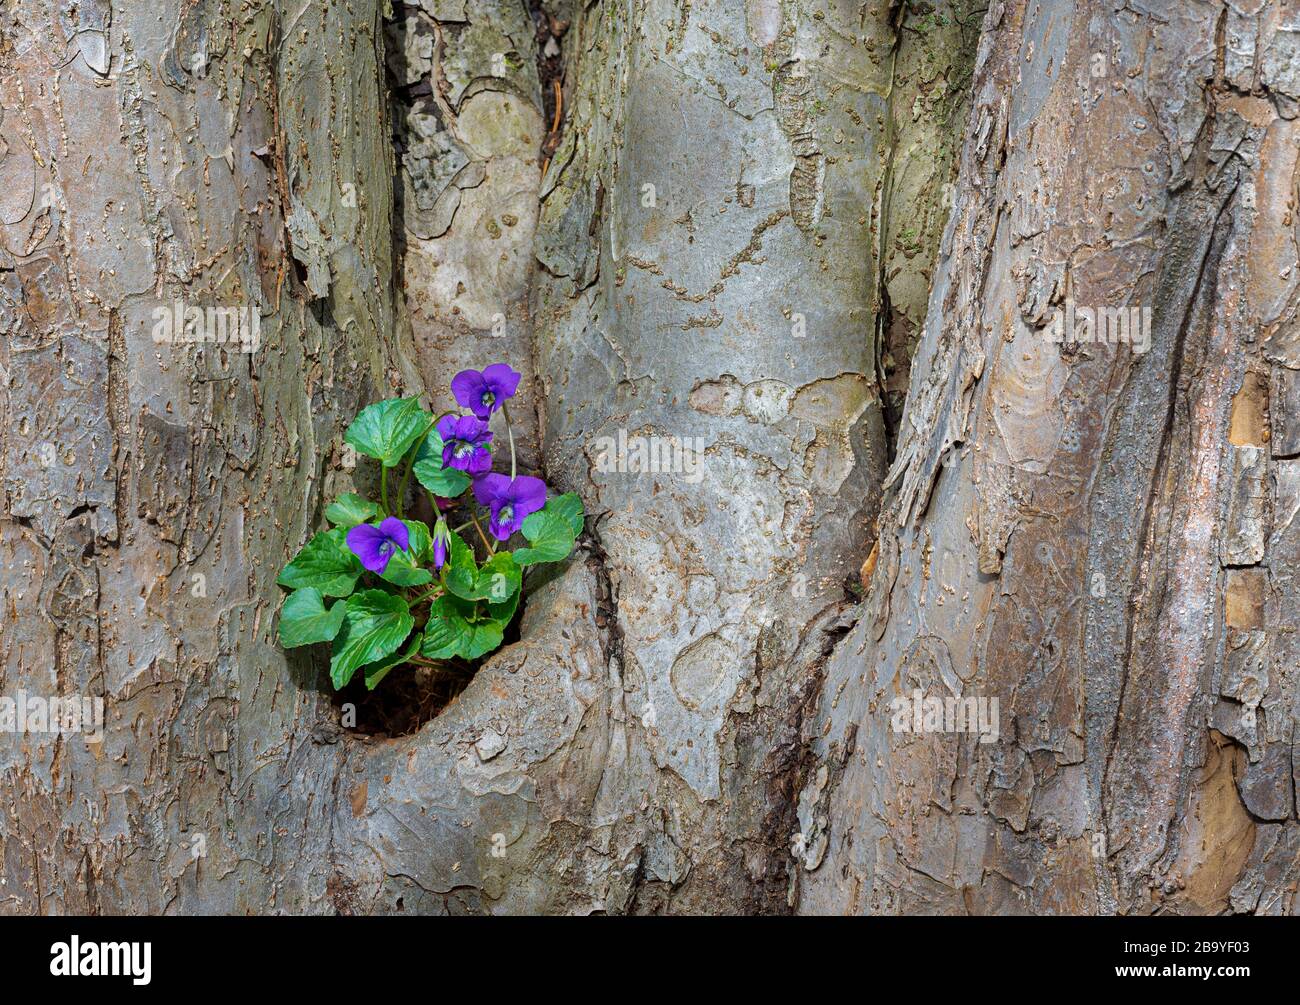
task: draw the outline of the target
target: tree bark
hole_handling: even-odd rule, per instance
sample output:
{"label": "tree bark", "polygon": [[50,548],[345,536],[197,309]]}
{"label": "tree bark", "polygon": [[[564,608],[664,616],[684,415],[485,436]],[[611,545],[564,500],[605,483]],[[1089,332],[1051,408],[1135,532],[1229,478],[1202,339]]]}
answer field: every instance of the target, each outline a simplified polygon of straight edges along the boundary
{"label": "tree bark", "polygon": [[[833,656],[811,730],[822,786],[805,796],[831,834],[826,859],[803,883],[800,910],[811,912],[934,913],[1295,913],[1296,843],[1294,748],[1296,714],[1295,457],[1289,398],[1295,375],[1294,111],[1294,16],[1273,5],[1181,4],[1144,12],[1101,5],[995,3],[984,25],[954,219],[942,253],[881,520],[881,537],[865,615]],[[891,730],[890,700],[914,692],[1001,700],[1001,740]],[[1081,305],[1150,307],[1152,345],[1051,345],[1042,330],[1067,299]]]}
{"label": "tree bark", "polygon": [[[0,909],[7,913],[1293,912],[1297,868],[1295,511],[1300,493],[1296,329],[1294,16],[1267,4],[1200,0],[1155,11],[1092,2],[809,3],[796,0],[520,4],[496,0],[208,3],[169,13],[129,0],[56,9],[22,0],[3,14],[0,176],[1,693],[97,695],[108,705],[104,740],[0,734]],[[353,729],[318,662],[276,644],[277,570],[320,525],[325,504],[373,476],[341,446],[347,422],[372,400],[415,392],[441,412],[452,373],[499,360],[525,374],[513,411],[524,469],[584,498],[588,531],[567,565],[530,579],[519,639],[485,661],[462,695],[414,734],[388,738]],[[263,342],[257,352],[154,342],[155,310],[177,302],[257,309]],[[1047,343],[1041,331],[1063,302],[1151,308],[1151,351]],[[916,691],[1000,699],[999,738],[895,731],[890,700]],[[637,465],[635,451],[666,451],[655,471]]]}
{"label": "tree bark", "polygon": [[[390,156],[379,77],[380,23],[376,6],[247,4],[234,19],[209,5],[165,15],[153,4],[18,4],[6,7],[3,50],[4,186],[0,365],[5,506],[0,531],[6,602],[0,615],[5,695],[97,695],[108,706],[102,743],[8,733],[0,747],[4,910],[15,913],[312,910],[327,905],[336,880],[330,819],[346,778],[347,750],[315,739],[330,705],[316,672],[285,657],[275,640],[275,576],[350,475],[340,464],[341,432],[361,405],[392,394],[415,376],[393,332]],[[234,305],[260,314],[261,350],[154,343],[155,311],[180,301],[197,307]]]}

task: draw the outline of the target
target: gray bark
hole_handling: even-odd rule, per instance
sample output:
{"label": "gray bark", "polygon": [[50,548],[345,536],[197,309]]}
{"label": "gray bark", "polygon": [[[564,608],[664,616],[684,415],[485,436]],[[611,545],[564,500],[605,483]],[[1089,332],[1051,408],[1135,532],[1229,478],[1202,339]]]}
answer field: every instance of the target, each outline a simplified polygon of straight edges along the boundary
{"label": "gray bark", "polygon": [[[5,8],[3,51],[4,196],[0,359],[5,515],[0,527],[5,601],[0,617],[5,695],[100,695],[108,706],[103,742],[8,733],[0,744],[4,910],[15,913],[308,910],[326,905],[335,876],[330,817],[347,759],[345,748],[315,740],[331,704],[303,660],[288,661],[275,640],[275,575],[350,475],[341,466],[341,431],[360,405],[394,393],[415,375],[393,335],[390,163],[378,67],[380,20],[374,6],[248,4],[232,17],[210,5],[166,14],[153,4],[15,4]],[[254,354],[223,346],[155,345],[153,311],[178,299],[195,306],[233,305],[260,312],[262,347]]]}
{"label": "gray bark", "polygon": [[[214,7],[175,17],[136,7],[98,8],[97,22],[52,25],[38,6],[15,7],[7,23],[5,121],[20,128],[6,150],[8,294],[5,399],[6,692],[102,694],[110,712],[102,745],[24,738],[5,748],[5,904],[8,911],[568,911],[784,909],[798,720],[850,575],[860,560],[885,454],[873,366],[871,198],[885,157],[867,123],[881,113],[889,63],[860,44],[870,32],[888,49],[891,27],[761,5],[749,10],[596,7],[568,13],[565,139],[542,182],[526,148],[543,137],[530,28],[513,5],[431,6],[392,30],[388,73],[429,72],[434,110],[398,107],[409,142],[392,158],[384,97],[381,10],[367,5],[250,6],[232,22]],[[546,394],[523,391],[546,436],[536,460],[556,487],[579,489],[595,517],[590,543],[557,579],[534,584],[520,642],[493,657],[452,707],[414,736],[377,740],[343,729],[317,667],[275,646],[276,572],[352,478],[338,433],[361,404],[428,383],[439,395],[450,372],[489,351],[525,365],[533,338]],[[265,345],[253,355],[151,342],[152,309],[177,297],[259,305]],[[595,471],[598,437],[619,432],[697,438],[709,478]],[[58,445],[58,464],[38,467],[44,441]],[[47,206],[35,196],[46,177],[60,195]],[[654,178],[656,204],[641,206],[642,184]],[[505,78],[483,62],[510,53]]]}
{"label": "gray bark", "polygon": [[[0,911],[360,913],[1294,911],[1297,830],[1292,753],[1295,716],[1296,370],[1294,17],[1269,4],[996,3],[986,17],[966,2],[863,5],[772,0],[558,4],[538,12],[508,1],[197,4],[180,13],[107,0],[60,10],[20,1],[5,11],[0,46],[0,471],[0,694],[95,694],[108,703],[104,742],[0,735]],[[365,403],[413,392],[441,411],[455,371],[499,359],[526,375],[516,404],[524,468],[584,497],[589,529],[572,561],[531,581],[518,641],[490,658],[449,708],[407,737],[349,729],[317,662],[276,644],[277,570],[320,524],[323,505],[371,476],[341,448],[341,431]],[[152,342],[152,310],[176,300],[256,306],[264,344],[254,353]],[[1045,344],[1039,330],[1062,300],[1153,306],[1152,351]],[[917,688],[1001,698],[1000,739],[893,732],[889,699]],[[678,445],[669,471],[628,471],[617,444]],[[889,437],[911,363],[893,468]]]}

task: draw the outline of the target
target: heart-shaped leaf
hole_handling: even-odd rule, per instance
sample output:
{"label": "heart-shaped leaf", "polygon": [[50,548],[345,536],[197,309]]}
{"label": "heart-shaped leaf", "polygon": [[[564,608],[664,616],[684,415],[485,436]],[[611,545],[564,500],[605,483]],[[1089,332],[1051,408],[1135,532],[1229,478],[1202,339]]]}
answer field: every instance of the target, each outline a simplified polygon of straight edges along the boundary
{"label": "heart-shaped leaf", "polygon": [[495,621],[502,629],[511,621],[517,609],[521,594],[517,591],[503,602],[488,602],[487,609],[491,620]]}
{"label": "heart-shaped leaf", "polygon": [[424,487],[435,495],[447,498],[454,498],[462,494],[471,482],[471,477],[461,470],[444,467],[442,460],[444,443],[435,429],[424,441],[417,452],[413,470],[416,477]]}
{"label": "heart-shaped leaf", "polygon": [[417,397],[382,401],[364,408],[346,431],[345,440],[360,452],[379,460],[387,467],[396,467],[416,441],[429,427],[433,418],[419,406]]}
{"label": "heart-shaped leaf", "polygon": [[532,546],[518,549],[514,552],[514,559],[521,566],[539,563],[560,561],[569,555],[575,544],[573,525],[569,517],[550,508],[550,505],[527,517],[522,524],[522,532]]}
{"label": "heart-shaped leaf", "polygon": [[477,565],[472,551],[457,532],[451,531],[449,535],[449,549],[447,561],[442,570],[442,579],[444,584],[451,593],[466,600],[474,600],[478,574]]}
{"label": "heart-shaped leaf", "polygon": [[334,641],[331,665],[331,677],[336,689],[344,688],[358,667],[380,660],[396,652],[411,632],[415,622],[403,597],[375,589],[359,592],[348,599],[341,629]]}
{"label": "heart-shaped leaf", "polygon": [[476,591],[479,599],[487,600],[495,604],[503,603],[520,590],[523,573],[510,552],[498,552],[489,558],[480,568],[476,584]]}
{"label": "heart-shaped leaf", "polygon": [[465,600],[486,600],[496,603],[504,603],[519,590],[522,578],[522,571],[509,552],[498,552],[483,563],[471,580],[461,570],[468,571],[468,567],[458,567],[454,577],[454,589],[449,582],[449,590]]}
{"label": "heart-shaped leaf", "polygon": [[315,535],[299,553],[281,572],[277,580],[277,584],[294,589],[314,587],[325,596],[343,597],[351,594],[362,571],[360,563],[355,554],[346,545],[346,528],[338,527],[329,531]]}
{"label": "heart-shaped leaf", "polygon": [[473,635],[461,653],[464,658],[471,660],[476,659],[496,649],[503,643],[503,628],[496,621],[485,620],[472,624]]}
{"label": "heart-shaped leaf", "polygon": [[365,684],[368,690],[373,690],[391,669],[408,661],[417,653],[422,641],[421,633],[415,633],[411,638],[405,650],[379,661],[367,664],[360,669],[364,676]]}
{"label": "heart-shaped leaf", "polygon": [[502,625],[490,620],[471,620],[478,617],[472,605],[451,596],[444,595],[436,600],[431,608],[429,620],[425,627],[421,654],[430,659],[444,659],[454,656],[460,656],[466,659],[475,659],[498,647],[502,641]]}
{"label": "heart-shaped leaf", "polygon": [[381,512],[377,504],[354,493],[344,493],[324,511],[326,518],[332,524],[347,529],[376,518]]}
{"label": "heart-shaped leaf", "polygon": [[473,630],[465,614],[468,605],[457,603],[454,597],[443,595],[435,600],[431,607],[428,620],[425,626],[421,651],[421,655],[430,659],[445,659],[457,654],[464,643],[472,638]]}
{"label": "heart-shaped leaf", "polygon": [[580,496],[576,493],[570,492],[550,499],[544,507],[543,511],[549,510],[564,518],[571,528],[575,539],[582,533],[584,522],[584,509]]}
{"label": "heart-shaped leaf", "polygon": [[285,600],[281,610],[279,625],[279,635],[282,645],[289,648],[334,640],[339,631],[345,614],[346,601],[336,601],[330,609],[325,608],[321,592],[313,587],[306,587],[290,593]]}

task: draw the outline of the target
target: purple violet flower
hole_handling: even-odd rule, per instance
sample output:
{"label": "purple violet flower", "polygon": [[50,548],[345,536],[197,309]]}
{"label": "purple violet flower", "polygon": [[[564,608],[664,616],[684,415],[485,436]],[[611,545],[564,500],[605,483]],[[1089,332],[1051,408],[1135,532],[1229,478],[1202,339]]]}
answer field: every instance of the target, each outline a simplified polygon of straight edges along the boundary
{"label": "purple violet flower", "polygon": [[346,536],[346,543],[367,570],[379,574],[383,573],[396,550],[407,550],[409,543],[409,530],[399,518],[389,516],[378,525],[361,524],[352,528]]}
{"label": "purple violet flower", "polygon": [[451,382],[451,389],[460,406],[470,409],[478,418],[486,419],[509,398],[514,395],[521,378],[520,374],[503,362],[487,366],[483,371],[465,370],[457,373]]}
{"label": "purple violet flower", "polygon": [[442,458],[444,467],[462,470],[471,475],[482,474],[490,469],[492,460],[486,445],[492,438],[487,422],[473,416],[461,416],[447,415],[438,422],[437,431],[444,444]]}
{"label": "purple violet flower", "polygon": [[546,486],[541,479],[528,476],[520,476],[512,480],[508,476],[498,473],[488,473],[474,481],[473,490],[479,504],[489,508],[491,515],[489,527],[493,535],[500,541],[505,541],[519,529],[527,516],[543,508],[546,502]]}

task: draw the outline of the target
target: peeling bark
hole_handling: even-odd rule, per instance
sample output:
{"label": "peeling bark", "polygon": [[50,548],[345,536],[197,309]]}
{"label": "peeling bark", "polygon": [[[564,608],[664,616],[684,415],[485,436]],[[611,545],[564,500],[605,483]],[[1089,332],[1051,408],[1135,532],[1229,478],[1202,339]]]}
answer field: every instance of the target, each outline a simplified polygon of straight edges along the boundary
{"label": "peeling bark", "polygon": [[[104,741],[0,735],[0,910],[9,913],[1296,912],[1297,679],[1300,345],[1296,320],[1296,18],[1284,7],[1243,0],[1160,6],[1002,0],[985,13],[967,3],[594,2],[217,3],[164,12],[126,0],[55,9],[22,0],[1,15],[0,72],[0,693],[102,695],[108,708]],[[277,570],[319,524],[325,503],[371,477],[341,447],[341,432],[361,405],[403,392],[443,405],[450,375],[492,357],[525,373],[516,410],[524,468],[582,496],[591,519],[575,558],[530,580],[518,641],[489,658],[456,701],[408,737],[369,736],[347,725],[319,665],[276,646]],[[155,343],[156,311],[179,302],[255,309],[260,348]],[[894,730],[891,700],[914,693],[999,699],[998,737]],[[1066,304],[1149,309],[1151,344],[1056,345],[1045,334]]]}
{"label": "peeling bark", "polygon": [[[642,827],[641,847],[623,859],[641,874],[632,911],[784,911],[791,891],[789,869],[802,714],[845,603],[844,584],[860,562],[886,454],[879,396],[873,378],[874,243],[869,205],[885,164],[877,124],[886,108],[892,28],[887,17],[836,4],[814,19],[795,6],[650,3],[581,21],[566,42],[577,64],[571,118],[542,188],[536,320],[539,375],[544,375],[546,469],[560,484],[582,491],[597,528],[615,598],[630,758],[640,759],[618,811]],[[621,436],[695,442],[703,477],[620,471],[611,452]],[[597,241],[579,256],[585,234]]]}
{"label": "peeling bark", "polygon": [[[1293,756],[1296,713],[1292,536],[1287,510],[1287,462],[1268,457],[1272,414],[1263,397],[1272,365],[1287,365],[1295,302],[1294,159],[1278,149],[1294,120],[1293,88],[1275,67],[1291,49],[1293,15],[1275,5],[1191,3],[1145,12],[1100,4],[996,3],[985,22],[955,217],[945,241],[881,522],[880,548],[865,615],[831,659],[822,704],[809,735],[828,776],[829,854],[804,884],[801,910],[911,913],[1294,912],[1296,872]],[[1001,739],[891,730],[890,700],[913,690],[1001,700]],[[1052,345],[1042,331],[1065,300],[1102,307],[1151,307],[1150,352],[1131,344]]]}
{"label": "peeling bark", "polygon": [[[415,376],[393,338],[390,163],[377,68],[380,24],[375,7],[246,5],[235,18],[198,6],[168,17],[149,4],[83,4],[62,13],[44,3],[7,6],[0,51],[6,192],[0,255],[0,353],[4,512],[0,533],[5,597],[0,620],[4,694],[99,696],[107,703],[103,742],[7,733],[0,745],[2,909],[15,913],[311,910],[320,908],[337,850],[323,821],[342,767],[341,750],[312,738],[320,721],[334,712],[314,670],[287,661],[274,640],[275,573],[318,520],[321,501],[350,483],[340,458],[341,431],[362,403],[394,392]],[[156,309],[168,315],[177,300],[197,307],[233,305],[259,313],[261,348],[155,343]]]}

